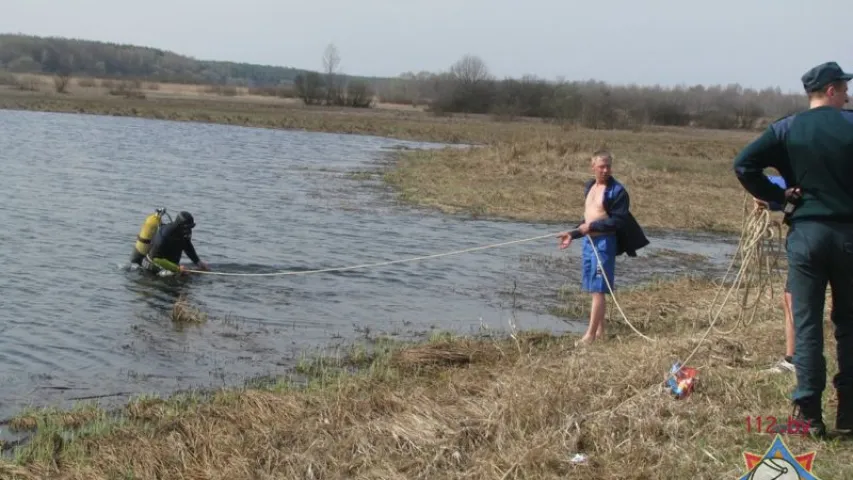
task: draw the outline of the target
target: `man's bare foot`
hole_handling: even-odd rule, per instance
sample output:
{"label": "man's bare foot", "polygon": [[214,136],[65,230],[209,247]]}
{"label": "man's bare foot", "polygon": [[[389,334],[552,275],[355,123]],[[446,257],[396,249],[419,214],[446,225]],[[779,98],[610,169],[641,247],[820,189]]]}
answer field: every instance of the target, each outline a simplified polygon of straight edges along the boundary
{"label": "man's bare foot", "polygon": [[585,334],[581,339],[575,342],[575,346],[580,346],[592,344],[595,339],[594,337],[587,334]]}

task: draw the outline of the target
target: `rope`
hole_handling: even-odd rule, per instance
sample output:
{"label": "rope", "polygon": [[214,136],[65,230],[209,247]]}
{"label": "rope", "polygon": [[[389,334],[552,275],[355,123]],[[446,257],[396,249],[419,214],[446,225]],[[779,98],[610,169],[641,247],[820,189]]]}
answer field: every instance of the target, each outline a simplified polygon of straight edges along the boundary
{"label": "rope", "polygon": [[[703,344],[712,330],[727,336],[741,326],[748,326],[754,320],[764,287],[770,286],[772,295],[772,273],[776,266],[777,255],[768,256],[765,247],[775,235],[771,227],[776,226],[779,232],[778,237],[781,241],[781,224],[772,221],[769,209],[755,207],[749,214],[745,213],[750,196],[744,195],[744,215],[742,223],[741,234],[737,249],[709,308],[710,321],[708,327],[693,350],[680,365],[678,371],[670,373],[670,378],[679,372],[692,358]],[[740,305],[739,314],[734,326],[730,330],[722,331],[715,326],[723,309],[733,292],[745,285]],[[732,269],[739,259],[740,264],[734,280],[718,309],[716,315],[712,315],[713,306],[719,296]],[[749,321],[744,321],[744,314],[747,309],[747,301],[752,285],[760,287],[752,308],[752,313]],[[777,253],[776,248],[771,248],[772,253]]]}
{"label": "rope", "polygon": [[[778,255],[766,256],[764,240],[770,240],[775,236],[771,227],[777,226],[781,241],[781,227],[777,222],[770,222],[770,212],[766,209],[754,208],[750,214],[744,214],[738,247],[710,307],[715,303],[734,265],[740,260],[740,265],[734,280],[716,314],[711,316],[709,325],[697,344],[681,365],[678,371],[670,371],[669,376],[664,382],[673,377],[689,362],[703,344],[719,319],[723,308],[734,291],[740,288],[745,282],[746,286],[741,303],[741,312],[734,328],[730,331],[721,333],[731,333],[742,323],[745,327],[754,319],[760,296],[756,297],[750,322],[743,322],[743,315],[751,286],[755,283],[762,287],[770,284],[772,296],[772,285],[767,274],[773,272]],[[286,271],[263,273],[232,273],[187,269],[192,273],[223,276],[256,277],[300,275],[367,268],[409,262],[454,255],[554,237],[559,233],[550,233],[544,235],[447,252],[367,264],[302,271]],[[638,336],[652,343],[656,340],[643,334],[631,324],[618,301],[602,265],[601,257],[591,237],[589,239],[612,300],[626,323]],[[614,408],[601,410],[582,415],[586,417],[602,413],[612,413],[642,394],[638,393],[622,402]],[[745,195],[744,204],[744,213],[749,197]],[[646,390],[659,386],[657,382]],[[713,309],[709,307],[709,316]]]}
{"label": "rope", "polygon": [[229,276],[250,277],[283,276],[292,275],[303,275],[336,271],[342,271],[375,267],[441,257],[465,253],[516,244],[534,241],[550,237],[551,238],[555,237],[558,233],[551,233],[545,235],[481,246],[441,253],[381,262],[349,266],[299,271],[285,271],[261,273],[238,273],[222,272],[187,269],[187,272],[211,275]]}
{"label": "rope", "polygon": [[[297,271],[285,271],[261,273],[241,273],[221,272],[187,269],[187,272],[212,275],[228,276],[251,277],[301,275],[368,268],[415,261],[454,255],[532,241],[555,237],[559,232],[522,239],[481,246],[441,253],[388,261],[342,267]],[[655,341],[642,333],[631,324],[615,297],[608,278],[603,269],[601,260],[597,249],[590,238],[599,266],[612,298],[625,322],[639,336],[651,342]]]}
{"label": "rope", "polygon": [[[754,320],[762,293],[768,286],[773,293],[772,276],[776,270],[779,254],[783,249],[782,244],[781,223],[771,221],[771,213],[766,208],[754,208],[748,215],[745,210],[741,236],[737,250],[709,309],[710,323],[718,333],[731,334],[739,325],[748,326]],[[730,296],[743,287],[738,318],[731,330],[723,331],[714,326]],[[717,300],[733,267],[739,260],[740,266],[722,304],[715,315],[711,313],[713,305]],[[754,289],[759,290],[752,305],[748,305],[750,293]],[[750,318],[745,321],[744,316],[747,310],[751,310]],[[770,242],[775,237],[779,238],[779,242]],[[749,197],[745,197],[744,211]]]}

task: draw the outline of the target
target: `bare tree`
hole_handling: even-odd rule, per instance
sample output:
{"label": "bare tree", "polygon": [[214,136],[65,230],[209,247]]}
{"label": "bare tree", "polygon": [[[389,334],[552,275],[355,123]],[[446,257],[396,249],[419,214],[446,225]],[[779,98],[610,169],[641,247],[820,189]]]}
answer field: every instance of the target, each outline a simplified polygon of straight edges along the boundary
{"label": "bare tree", "polygon": [[337,47],[333,44],[329,44],[326,48],[322,59],[323,63],[324,71],[328,74],[326,75],[331,75],[335,73],[340,63],[340,57],[338,53]]}
{"label": "bare tree", "polygon": [[480,57],[468,54],[464,56],[450,67],[450,73],[459,81],[464,84],[475,84],[485,80],[489,80],[491,76],[485,63]]}
{"label": "bare tree", "polygon": [[66,59],[57,61],[58,65],[54,79],[54,85],[57,93],[67,93],[67,89],[70,81],[73,69],[74,59],[74,55],[69,55]]}
{"label": "bare tree", "polygon": [[340,63],[340,57],[336,46],[331,42],[325,49],[322,59],[324,71],[326,74],[326,100],[327,104],[331,104],[341,97],[339,90],[338,82],[335,77]]}

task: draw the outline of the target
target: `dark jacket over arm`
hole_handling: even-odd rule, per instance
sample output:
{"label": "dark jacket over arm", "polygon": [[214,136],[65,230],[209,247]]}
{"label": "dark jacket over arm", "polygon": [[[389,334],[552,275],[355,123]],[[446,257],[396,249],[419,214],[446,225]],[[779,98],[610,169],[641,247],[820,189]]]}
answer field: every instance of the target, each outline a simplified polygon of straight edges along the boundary
{"label": "dark jacket over arm", "polygon": [[[630,212],[630,200],[628,192],[621,183],[611,176],[608,181],[604,197],[604,208],[609,217],[592,222],[589,226],[591,232],[598,232],[602,233],[611,232],[616,234],[618,245],[616,255],[626,254],[631,257],[636,257],[636,251],[646,246],[650,243],[639,224]],[[588,194],[595,180],[588,180],[584,186],[584,199]],[[580,233],[575,230],[571,235],[573,239],[581,237]]]}

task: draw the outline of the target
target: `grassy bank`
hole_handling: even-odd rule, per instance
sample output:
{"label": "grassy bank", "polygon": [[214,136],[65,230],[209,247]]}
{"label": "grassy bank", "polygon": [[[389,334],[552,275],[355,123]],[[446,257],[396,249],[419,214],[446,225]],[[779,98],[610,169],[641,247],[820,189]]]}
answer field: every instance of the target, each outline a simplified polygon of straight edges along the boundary
{"label": "grassy bank", "polygon": [[731,171],[732,160],[739,150],[752,138],[754,134],[680,129],[656,131],[594,131],[577,129],[558,132],[541,132],[525,137],[519,136],[482,148],[406,152],[400,155],[396,168],[386,174],[386,180],[399,189],[403,200],[449,212],[471,212],[478,215],[496,216],[533,221],[569,222],[579,220],[583,212],[582,184],[591,174],[589,161],[592,152],[600,148],[610,149],[615,157],[613,175],[625,184],[631,196],[631,209],[643,227],[728,232],[738,232],[742,221],[744,192]]}
{"label": "grassy bank", "polygon": [[[525,332],[510,338],[465,339],[441,336],[414,346],[378,341],[372,350],[353,349],[349,354],[301,362],[299,371],[311,378],[308,386],[302,389],[283,379],[250,389],[221,391],[210,396],[184,395],[168,399],[144,398],[131,402],[115,418],[89,406],[66,412],[28,412],[15,420],[17,428],[41,427],[30,443],[16,451],[16,461],[0,464],[4,478],[105,479],[180,478],[572,478],[601,479],[686,478],[703,479],[736,478],[745,472],[743,451],[763,454],[772,442],[770,434],[747,432],[746,417],[787,418],[791,411],[784,399],[794,380],[792,375],[762,372],[783,350],[782,320],[777,298],[766,304],[755,324],[726,337],[713,333],[690,363],[700,369],[698,390],[686,400],[676,400],[657,387],[674,361],[685,358],[695,345],[716,287],[704,281],[684,279],[625,290],[620,300],[636,326],[657,340],[654,344],[635,336],[618,320],[607,342],[584,348],[574,347],[572,338]],[[792,437],[785,440],[795,454],[817,451],[814,473],[821,478],[846,478],[853,474],[853,455],[845,444]],[[733,326],[734,309],[726,309],[722,326]],[[570,462],[577,452],[589,456],[586,466]],[[826,417],[831,422],[834,409],[828,399]]]}

